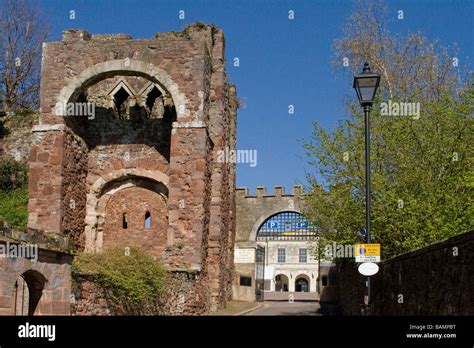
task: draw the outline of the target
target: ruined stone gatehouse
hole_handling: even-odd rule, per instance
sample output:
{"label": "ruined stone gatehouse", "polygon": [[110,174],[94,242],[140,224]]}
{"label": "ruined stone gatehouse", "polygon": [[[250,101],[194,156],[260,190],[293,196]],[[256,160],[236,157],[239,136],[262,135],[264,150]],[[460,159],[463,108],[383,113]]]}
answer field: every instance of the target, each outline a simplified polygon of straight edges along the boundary
{"label": "ruined stone gatehouse", "polygon": [[46,43],[43,48],[41,91],[41,113],[39,125],[34,127],[29,166],[29,227],[58,233],[69,236],[79,251],[98,252],[112,246],[139,246],[160,259],[173,271],[192,271],[198,275],[193,280],[190,303],[196,313],[222,307],[231,294],[235,229],[235,163],[218,163],[216,153],[226,148],[236,149],[236,88],[228,82],[225,69],[223,32],[213,26],[193,25],[178,33],[157,33],[153,39],[135,40],[127,35],[92,35],[83,30],[66,30],[61,41]]}

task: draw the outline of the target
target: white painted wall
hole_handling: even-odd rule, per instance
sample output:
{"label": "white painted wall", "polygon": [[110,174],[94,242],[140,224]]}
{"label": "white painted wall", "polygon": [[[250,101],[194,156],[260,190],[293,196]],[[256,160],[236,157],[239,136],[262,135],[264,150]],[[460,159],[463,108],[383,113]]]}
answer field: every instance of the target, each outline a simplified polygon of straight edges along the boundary
{"label": "white painted wall", "polygon": [[[310,292],[316,292],[317,288],[318,268],[318,260],[313,257],[315,245],[314,242],[302,241],[267,241],[269,242],[258,241],[257,244],[265,248],[266,257],[265,279],[270,279],[270,291],[275,291],[275,278],[278,274],[282,274],[288,277],[289,283],[289,292],[295,291],[295,281],[300,276],[306,275],[306,279],[309,280],[309,288]],[[286,263],[278,263],[278,248],[285,248],[286,252]],[[306,248],[307,250],[307,263],[299,263],[299,249]]]}

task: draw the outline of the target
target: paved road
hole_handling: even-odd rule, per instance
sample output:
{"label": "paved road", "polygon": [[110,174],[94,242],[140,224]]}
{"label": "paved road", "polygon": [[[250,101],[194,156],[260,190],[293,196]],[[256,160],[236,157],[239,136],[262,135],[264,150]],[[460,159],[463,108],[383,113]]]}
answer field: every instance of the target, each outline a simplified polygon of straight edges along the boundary
{"label": "paved road", "polygon": [[307,316],[308,315],[319,316],[325,314],[320,311],[320,306],[318,302],[295,302],[291,303],[286,301],[268,301],[264,302],[262,307],[255,310],[244,315],[251,316],[259,315],[266,316],[273,316],[286,315],[290,316],[301,315]]}

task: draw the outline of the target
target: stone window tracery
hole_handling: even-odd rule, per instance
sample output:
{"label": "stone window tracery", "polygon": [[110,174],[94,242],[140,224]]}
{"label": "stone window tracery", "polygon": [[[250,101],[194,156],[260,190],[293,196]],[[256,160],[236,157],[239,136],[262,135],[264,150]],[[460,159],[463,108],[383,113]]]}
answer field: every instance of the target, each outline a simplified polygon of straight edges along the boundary
{"label": "stone window tracery", "polygon": [[126,116],[128,103],[126,103],[127,99],[131,96],[130,95],[122,86],[114,95],[114,99],[115,109],[119,118],[122,118]]}

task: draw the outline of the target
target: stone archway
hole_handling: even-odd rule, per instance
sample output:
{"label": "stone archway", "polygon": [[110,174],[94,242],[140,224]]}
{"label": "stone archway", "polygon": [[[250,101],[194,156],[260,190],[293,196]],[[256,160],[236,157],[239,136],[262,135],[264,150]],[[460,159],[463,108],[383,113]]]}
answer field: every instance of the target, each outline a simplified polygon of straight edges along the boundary
{"label": "stone archway", "polygon": [[275,291],[278,292],[288,292],[289,290],[289,277],[284,274],[277,274],[275,277]]}
{"label": "stone archway", "polygon": [[295,291],[298,292],[310,292],[310,279],[307,275],[303,274],[299,274],[295,279]]}
{"label": "stone archway", "polygon": [[[168,185],[169,179],[167,175],[162,172],[131,168],[112,171],[106,175],[98,178],[91,188],[87,196],[85,226],[85,250],[91,252],[102,250],[106,206],[111,196],[120,190],[131,187],[143,186],[160,195],[166,202],[168,195]],[[166,211],[166,219],[168,217]]]}
{"label": "stone archway", "polygon": [[179,90],[178,86],[164,70],[158,67],[153,64],[138,60],[126,58],[127,59],[111,60],[98,63],[82,71],[79,75],[72,79],[68,85],[62,88],[58,97],[54,109],[56,116],[62,116],[61,113],[64,110],[67,103],[78,99],[82,89],[86,88],[111,75],[124,75],[137,74],[148,78],[153,82],[158,84],[165,90],[169,92],[177,108],[177,118],[184,117],[191,115],[187,107],[187,98]]}
{"label": "stone archway", "polygon": [[14,315],[27,315],[31,316],[35,314],[39,303],[43,294],[44,287],[47,280],[40,272],[33,270],[28,270],[20,275],[15,282],[14,287]]}

